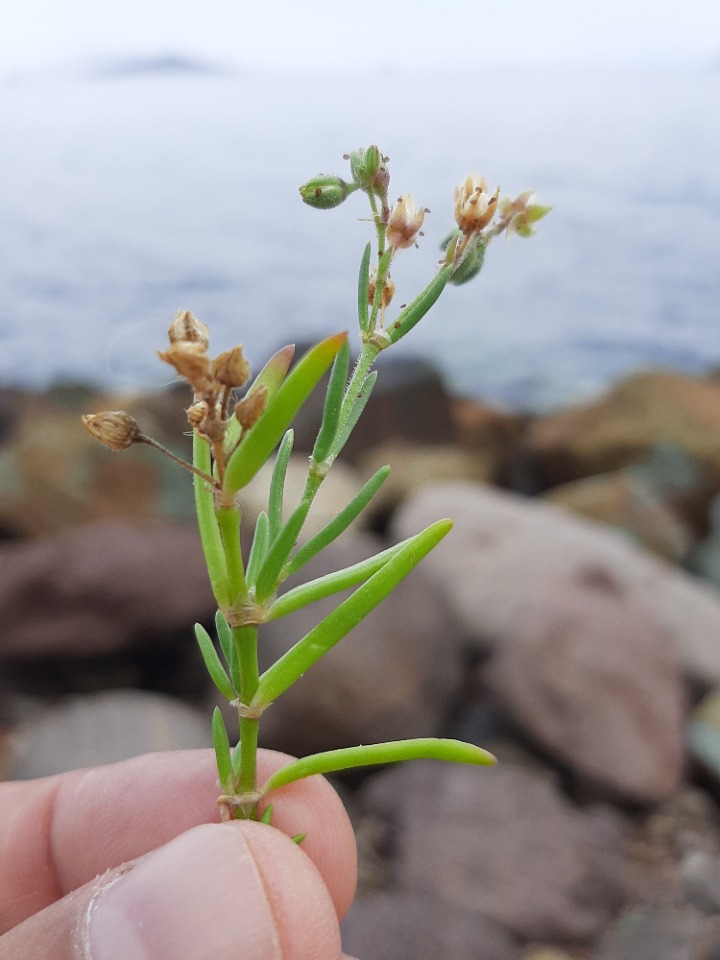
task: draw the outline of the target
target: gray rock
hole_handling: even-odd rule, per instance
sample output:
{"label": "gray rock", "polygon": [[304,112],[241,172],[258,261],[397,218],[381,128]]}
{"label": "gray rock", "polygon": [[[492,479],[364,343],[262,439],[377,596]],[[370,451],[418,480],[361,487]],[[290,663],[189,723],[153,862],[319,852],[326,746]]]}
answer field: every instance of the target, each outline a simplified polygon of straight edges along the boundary
{"label": "gray rock", "polygon": [[512,632],[499,647],[486,675],[501,705],[529,735],[584,779],[627,801],[655,802],[670,794],[680,783],[684,768],[685,689],[681,672],[672,654],[667,636],[644,610],[629,601],[623,588],[602,571],[587,570],[568,577],[538,579],[519,611]]}
{"label": "gray rock", "polygon": [[685,892],[690,902],[701,910],[713,914],[720,912],[720,856],[699,850],[690,853],[684,858],[681,867],[681,877]]}
{"label": "gray rock", "polygon": [[30,779],[118,761],[150,752],[211,746],[210,717],[180,701],[163,695],[134,690],[119,690],[100,694],[69,698],[52,706],[14,730],[10,738],[10,757],[6,768],[8,779]]}
{"label": "gray rock", "polygon": [[449,960],[515,960],[520,956],[517,942],[495,923],[479,913],[454,907],[428,895],[403,892],[386,892],[358,899],[341,926],[344,951],[362,958],[377,960]]}
{"label": "gray rock", "polygon": [[[460,675],[458,636],[449,613],[433,583],[424,574],[422,566],[411,573],[389,597],[283,695],[264,713],[260,731],[263,743],[298,755],[360,743],[408,737],[439,735]],[[339,604],[342,594],[322,600],[283,619],[267,623],[261,628],[259,641],[261,669],[265,669]],[[305,581],[360,561],[386,547],[377,537],[363,534],[334,544],[305,567],[300,576]]]}
{"label": "gray rock", "polygon": [[704,933],[702,921],[692,913],[678,910],[664,910],[654,906],[644,906],[627,913],[617,920],[603,938],[592,960],[696,960],[707,957],[707,953],[699,951]]}
{"label": "gray rock", "polygon": [[366,808],[395,822],[397,830],[396,885],[409,891],[429,893],[458,908],[484,914],[521,939],[548,943],[587,942],[601,933],[622,904],[625,831],[621,818],[607,809],[595,808],[585,811],[574,809],[550,782],[508,765],[486,770],[431,762],[418,762],[382,772],[368,781],[361,798]]}
{"label": "gray rock", "polygon": [[395,517],[394,534],[399,538],[441,516],[452,515],[456,528],[425,561],[426,569],[441,587],[467,634],[481,650],[501,645],[515,628],[516,619],[528,595],[535,592],[548,577],[567,577],[588,567],[605,571],[625,589],[628,601],[641,607],[670,635],[679,663],[690,677],[706,685],[720,681],[720,593],[708,585],[633,546],[622,535],[544,504],[468,483],[449,483],[422,490],[404,505]]}

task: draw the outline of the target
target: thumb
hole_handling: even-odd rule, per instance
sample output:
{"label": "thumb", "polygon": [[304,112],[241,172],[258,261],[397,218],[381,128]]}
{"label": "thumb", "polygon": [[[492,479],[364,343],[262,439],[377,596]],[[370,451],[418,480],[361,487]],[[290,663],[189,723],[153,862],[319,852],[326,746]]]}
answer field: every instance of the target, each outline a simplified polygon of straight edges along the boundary
{"label": "thumb", "polygon": [[197,826],[154,851],[97,879],[23,922],[0,939],[0,958],[23,960],[169,960],[235,960],[241,954],[245,960],[341,960],[337,916],[329,893],[313,863],[294,842],[272,827],[248,821]]}

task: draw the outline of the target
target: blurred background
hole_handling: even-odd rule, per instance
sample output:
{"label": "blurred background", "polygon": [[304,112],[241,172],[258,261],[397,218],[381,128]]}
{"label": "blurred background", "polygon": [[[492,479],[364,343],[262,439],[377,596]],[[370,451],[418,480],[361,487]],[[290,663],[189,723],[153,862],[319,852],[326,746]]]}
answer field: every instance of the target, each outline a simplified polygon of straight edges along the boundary
{"label": "blurred background", "polygon": [[[411,299],[434,274],[441,241],[452,226],[453,187],[474,172],[511,197],[531,187],[552,210],[532,240],[496,241],[476,282],[447,289],[431,314],[387,359],[364,419],[326,481],[310,516],[310,533],[345,506],[376,468],[390,462],[393,472],[362,522],[313,563],[309,577],[351,565],[447,514],[456,520],[452,535],[361,625],[266,712],[261,742],[296,754],[407,736],[460,736],[495,751],[501,764],[483,772],[418,763],[337,781],[359,836],[361,894],[343,928],[346,951],[388,960],[717,960],[720,956],[720,471],[720,12],[716,0],[455,0],[390,0],[384,4],[146,0],[3,0],[0,30],[0,778],[31,778],[156,750],[209,745],[209,716],[216,699],[192,637],[192,623],[212,624],[214,609],[193,520],[192,487],[185,473],[146,448],[113,455],[80,427],[80,413],[124,407],[150,435],[187,457],[186,393],[155,355],[178,308],[190,309],[211,327],[213,353],[243,342],[256,372],[274,348],[355,327],[356,271],[371,230],[361,196],[328,213],[304,207],[297,186],[319,173],[347,174],[343,153],[375,142],[390,159],[392,196],[408,193],[429,210],[419,248],[403,252],[393,267],[397,304]],[[334,605],[324,602],[262,628],[262,667],[278,657]],[[287,501],[299,495],[320,411],[314,400],[298,419]],[[243,493],[244,531],[266,503],[267,477]]]}
{"label": "blurred background", "polygon": [[107,3],[6,0],[0,44],[0,251],[0,279],[4,304],[0,339],[0,379],[41,386],[67,379],[135,389],[160,384],[165,376],[152,351],[178,307],[188,307],[214,327],[218,347],[250,339],[259,358],[281,342],[352,325],[356,266],[370,230],[360,196],[326,216],[307,209],[298,200],[297,185],[319,171],[345,173],[344,152],[375,141],[392,160],[393,189],[431,208],[420,250],[403,255],[397,266],[398,297],[410,296],[433,274],[438,245],[452,224],[452,189],[468,172],[480,172],[510,196],[533,187],[542,203],[555,205],[538,242],[496,244],[482,282],[446,295],[440,318],[415,332],[413,348],[437,360],[455,389],[515,406],[545,408],[592,394],[626,370],[659,363],[697,372],[716,364],[719,354],[714,326],[720,287],[714,256],[720,244],[717,118],[720,114],[720,17],[714,0],[599,2],[517,0],[513,3],[460,0],[447,11],[426,0],[387,3],[365,18],[354,4],[319,2],[309,11],[288,1],[254,5],[211,0],[201,8],[189,2]]}

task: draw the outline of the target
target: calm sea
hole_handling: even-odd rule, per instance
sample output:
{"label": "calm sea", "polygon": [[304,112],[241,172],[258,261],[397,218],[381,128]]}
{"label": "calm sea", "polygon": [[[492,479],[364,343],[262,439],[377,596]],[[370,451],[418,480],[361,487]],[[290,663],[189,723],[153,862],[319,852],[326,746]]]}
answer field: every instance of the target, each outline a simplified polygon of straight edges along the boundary
{"label": "calm sea", "polygon": [[177,308],[189,308],[211,325],[217,350],[244,341],[256,368],[280,344],[354,327],[358,258],[371,234],[361,196],[330,212],[314,212],[300,203],[296,187],[317,172],[345,172],[344,152],[376,141],[391,158],[392,194],[410,192],[431,211],[419,249],[404,252],[394,271],[398,303],[411,298],[434,272],[439,243],[452,223],[452,187],[469,172],[481,172],[511,195],[531,186],[554,209],[532,240],[499,241],[489,249],[484,272],[474,284],[447,290],[430,316],[406,340],[407,348],[437,361],[456,390],[512,405],[544,408],[593,394],[630,369],[662,365],[698,372],[720,364],[720,72],[704,68],[510,70],[438,76],[311,77],[274,74],[192,72],[182,64],[149,64],[0,83],[0,382],[35,386],[80,379],[123,391],[161,385],[168,374],[154,355]]}

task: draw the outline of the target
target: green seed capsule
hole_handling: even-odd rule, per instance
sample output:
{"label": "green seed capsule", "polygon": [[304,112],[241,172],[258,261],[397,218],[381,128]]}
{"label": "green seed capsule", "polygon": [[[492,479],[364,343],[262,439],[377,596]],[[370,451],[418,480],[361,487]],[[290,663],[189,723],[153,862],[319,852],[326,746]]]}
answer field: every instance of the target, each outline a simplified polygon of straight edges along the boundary
{"label": "green seed capsule", "polygon": [[485,246],[480,244],[473,250],[467,252],[463,260],[451,276],[449,282],[455,285],[461,285],[473,279],[480,271],[483,265],[485,250]]}
{"label": "green seed capsule", "polygon": [[327,175],[321,175],[309,181],[300,187],[300,194],[303,201],[310,206],[319,209],[329,209],[339,206],[356,188],[353,184],[349,184],[340,177]]}

